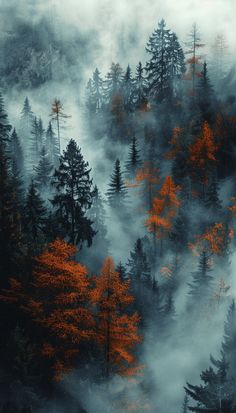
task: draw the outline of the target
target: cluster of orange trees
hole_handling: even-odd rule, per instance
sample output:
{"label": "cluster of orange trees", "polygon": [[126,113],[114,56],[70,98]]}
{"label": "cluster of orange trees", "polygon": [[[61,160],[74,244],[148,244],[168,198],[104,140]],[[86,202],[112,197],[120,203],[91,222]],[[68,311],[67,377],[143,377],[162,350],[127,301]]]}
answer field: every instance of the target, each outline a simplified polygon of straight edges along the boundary
{"label": "cluster of orange trees", "polygon": [[13,277],[10,281],[10,288],[4,292],[1,298],[7,302],[18,306],[40,330],[43,338],[40,343],[39,354],[50,361],[53,368],[55,378],[60,379],[63,374],[69,372],[73,367],[76,360],[79,356],[81,346],[93,344],[99,347],[103,356],[103,362],[104,376],[109,377],[112,373],[128,376],[135,374],[139,368],[136,364],[135,347],[141,340],[138,332],[139,318],[138,314],[128,310],[128,306],[135,300],[129,291],[129,282],[122,280],[119,274],[115,269],[113,260],[109,256],[105,261],[99,276],[90,276],[86,268],[75,260],[76,247],[56,238],[40,256],[36,258],[31,281],[27,285]]}

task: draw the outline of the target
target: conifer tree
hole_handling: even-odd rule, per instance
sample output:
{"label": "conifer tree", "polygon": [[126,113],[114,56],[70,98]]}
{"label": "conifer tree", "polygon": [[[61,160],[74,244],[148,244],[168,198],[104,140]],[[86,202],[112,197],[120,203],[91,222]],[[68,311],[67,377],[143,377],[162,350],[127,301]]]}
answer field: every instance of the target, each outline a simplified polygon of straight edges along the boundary
{"label": "conifer tree", "polygon": [[40,251],[45,242],[45,224],[46,220],[47,212],[44,202],[41,198],[36,188],[34,181],[31,181],[26,197],[24,212],[24,230],[27,241],[28,248],[28,252],[34,254]]}
{"label": "conifer tree", "polygon": [[50,116],[53,122],[54,121],[56,123],[57,133],[57,143],[58,145],[59,153],[61,153],[61,131],[62,125],[65,121],[66,119],[70,117],[70,116],[64,113],[64,111],[62,102],[58,99],[54,99],[53,103],[52,103]]}
{"label": "conifer tree", "polygon": [[189,39],[186,43],[187,49],[186,54],[190,54],[191,57],[187,60],[187,62],[190,66],[190,70],[192,85],[192,90],[191,95],[192,93],[193,98],[195,98],[196,92],[196,79],[200,72],[199,70],[200,60],[201,62],[201,57],[198,52],[199,49],[205,46],[205,45],[201,43],[201,39],[199,31],[197,25],[194,23],[192,27],[191,31],[188,35]]}
{"label": "conifer tree", "polygon": [[127,113],[129,113],[133,111],[133,81],[131,69],[129,65],[128,66],[124,75],[123,81],[122,83],[123,89],[124,107]]}
{"label": "conifer tree", "polygon": [[52,200],[52,203],[58,222],[59,229],[61,229],[65,237],[68,237],[69,241],[74,244],[77,245],[87,241],[89,247],[92,243],[92,239],[95,234],[95,232],[92,227],[92,221],[86,217],[86,211],[89,210],[92,204],[94,193],[92,189],[92,181],[90,177],[90,173],[91,169],[88,169],[88,163],[84,161],[84,160],[81,150],[73,139],[71,139],[61,157],[59,167],[55,170],[53,180],[52,182],[57,192]]}
{"label": "conifer tree", "polygon": [[228,374],[228,365],[224,357],[216,361],[211,355],[210,360],[213,366],[202,372],[200,376],[203,384],[197,385],[191,385],[189,382],[185,388],[187,395],[191,397],[196,403],[194,406],[189,406],[189,409],[194,412],[208,412],[210,411],[218,413],[234,413],[235,411],[233,404],[235,389],[235,383],[230,378]]}
{"label": "conifer tree", "polygon": [[95,287],[92,293],[92,300],[97,307],[97,327],[96,340],[104,351],[104,368],[103,373],[107,379],[113,374],[120,374],[126,376],[133,376],[137,371],[135,364],[134,348],[140,342],[140,338],[138,334],[138,329],[139,317],[137,313],[129,314],[126,308],[134,301],[134,297],[129,292],[129,283],[121,280],[120,276],[115,270],[113,259],[109,257],[105,260],[100,276],[95,278]]}
{"label": "conifer tree", "polygon": [[135,283],[142,283],[148,287],[151,287],[152,282],[151,275],[150,266],[148,262],[146,254],[143,248],[142,239],[138,238],[134,246],[134,250],[130,252],[130,257],[128,260],[128,274],[131,280]]}
{"label": "conifer tree", "polygon": [[15,128],[14,128],[10,138],[9,149],[11,158],[14,163],[16,168],[18,169],[19,173],[23,174],[24,170],[24,157],[22,147],[18,136],[16,132]]}
{"label": "conifer tree", "polygon": [[120,95],[122,91],[123,71],[119,63],[112,63],[111,67],[106,77],[106,79],[104,85],[105,98],[107,103],[111,103],[112,101],[115,97]]}
{"label": "conifer tree", "polygon": [[2,145],[5,141],[5,143],[7,142],[9,138],[9,134],[11,130],[11,125],[10,125],[8,120],[8,116],[5,110],[4,103],[4,102],[1,92],[0,95],[0,145]]}
{"label": "conifer tree", "polygon": [[53,169],[53,165],[50,163],[48,155],[46,151],[45,146],[44,145],[41,151],[41,152],[39,161],[38,166],[34,168],[35,174],[35,182],[36,186],[39,190],[43,190],[45,191],[50,188],[49,187],[52,181]]}
{"label": "conifer tree", "polygon": [[[193,279],[191,283],[189,283],[191,300],[193,300],[193,305],[198,304],[201,302],[204,304],[209,304],[207,302],[210,298],[211,294],[212,282],[213,278],[210,274],[211,270],[210,256],[204,249],[200,255],[198,269],[193,275]],[[190,304],[191,306],[191,301]]]}
{"label": "conifer tree", "polygon": [[99,112],[102,107],[103,103],[103,81],[100,75],[100,73],[98,69],[96,68],[93,74],[91,86],[91,98],[93,103],[92,103],[96,113]]}
{"label": "conifer tree", "polygon": [[110,206],[117,209],[124,206],[127,194],[127,190],[124,182],[121,170],[120,163],[119,159],[117,159],[115,163],[113,174],[111,175],[111,179],[109,184],[109,188],[107,192],[107,195]]}
{"label": "conifer tree", "polygon": [[229,365],[229,376],[234,378],[235,382],[236,380],[236,310],[235,301],[233,300],[229,308],[226,321],[224,327],[224,341],[223,339],[222,347],[223,353]]}
{"label": "conifer tree", "polygon": [[135,105],[138,109],[145,109],[147,104],[147,82],[146,78],[144,74],[145,68],[143,67],[141,62],[140,61],[136,68],[136,72],[134,80],[134,84],[133,97]]}
{"label": "conifer tree", "polygon": [[125,265],[123,265],[121,261],[120,261],[116,267],[115,270],[119,275],[119,276],[123,282],[124,281],[127,280],[128,276],[127,271]]}
{"label": "conifer tree", "polygon": [[57,167],[59,163],[60,152],[59,149],[59,143],[55,133],[54,132],[52,126],[52,122],[50,121],[48,125],[48,127],[46,131],[45,142],[45,147],[49,157],[49,159],[51,163],[54,167]]}
{"label": "conifer tree", "polygon": [[136,175],[138,170],[141,166],[142,162],[140,156],[140,151],[137,146],[137,140],[135,136],[133,136],[131,145],[130,146],[129,150],[128,159],[125,166],[126,166],[126,170],[127,174],[130,179],[134,179]]}
{"label": "conifer tree", "polygon": [[209,79],[208,71],[206,62],[204,62],[203,67],[199,81],[197,90],[199,106],[201,111],[203,120],[208,122],[212,120],[213,110],[213,105],[214,93],[213,88]]}
{"label": "conifer tree", "polygon": [[157,28],[150,37],[146,49],[151,56],[150,61],[148,61],[146,66],[148,86],[150,96],[153,97],[156,102],[160,102],[165,98],[171,98],[173,94],[173,88],[174,80],[181,76],[185,70],[184,57],[182,49],[180,46],[176,35],[166,28],[166,22],[162,19],[159,23]]}
{"label": "conifer tree", "polygon": [[222,211],[222,206],[221,201],[219,197],[219,183],[214,173],[206,189],[205,200],[205,204],[209,211],[211,215],[214,214],[214,221],[217,215]]}
{"label": "conifer tree", "polygon": [[34,118],[29,101],[28,97],[26,97],[24,101],[23,110],[22,108],[21,115],[19,133],[24,151],[24,155],[26,171],[27,171],[31,172],[32,168],[32,134],[31,136],[32,129],[32,125]]}

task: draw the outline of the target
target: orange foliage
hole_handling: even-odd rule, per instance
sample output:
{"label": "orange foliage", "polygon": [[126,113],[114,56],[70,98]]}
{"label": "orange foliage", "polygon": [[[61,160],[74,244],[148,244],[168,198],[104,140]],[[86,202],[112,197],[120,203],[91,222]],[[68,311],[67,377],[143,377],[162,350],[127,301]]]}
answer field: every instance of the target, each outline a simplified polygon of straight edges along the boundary
{"label": "orange foliage", "polygon": [[182,130],[180,127],[175,127],[173,130],[173,135],[169,143],[171,146],[172,147],[168,153],[167,151],[166,158],[167,159],[174,159],[176,156],[181,150],[181,143],[180,141]]}
{"label": "orange foliage", "polygon": [[91,299],[93,303],[97,305],[98,310],[97,315],[97,327],[96,340],[101,347],[105,349],[105,357],[106,373],[108,377],[111,371],[127,376],[131,376],[137,374],[141,367],[135,366],[135,357],[133,353],[134,347],[141,340],[138,334],[138,329],[139,317],[137,313],[129,314],[125,313],[125,308],[134,301],[134,297],[129,292],[129,282],[122,281],[118,272],[116,272],[112,258],[108,257],[105,261],[100,276],[95,278],[95,287],[91,293]]}
{"label": "orange foliage", "polygon": [[11,287],[5,294],[5,300],[18,302],[21,308],[28,313],[35,323],[39,324],[46,332],[48,342],[43,344],[41,351],[42,356],[52,359],[55,378],[60,379],[61,375],[71,370],[73,358],[79,352],[79,344],[84,340],[90,339],[93,335],[94,323],[92,313],[88,307],[89,297],[89,281],[86,268],[75,262],[72,258],[76,252],[76,248],[59,239],[51,243],[48,247],[36,260],[36,264],[33,273],[33,278],[30,286],[30,290],[26,291],[23,284],[13,278],[10,283]]}
{"label": "orange foliage", "polygon": [[180,186],[175,185],[171,177],[172,176],[167,176],[160,190],[159,191],[158,196],[154,198],[151,210],[149,212],[149,217],[145,223],[148,228],[150,232],[153,232],[157,234],[158,238],[163,238],[172,228],[172,221],[175,216],[178,209],[180,205],[180,202],[177,197],[177,193],[180,189]]}
{"label": "orange foliage", "polygon": [[198,175],[200,174],[201,179],[203,183],[207,183],[208,175],[210,168],[215,164],[216,160],[216,155],[219,147],[216,143],[214,139],[213,132],[208,123],[204,122],[201,136],[197,138],[195,142],[189,147],[189,160],[194,170]]}
{"label": "orange foliage", "polygon": [[190,249],[196,254],[200,254],[203,249],[208,251],[210,254],[223,255],[227,246],[227,242],[233,235],[232,229],[228,229],[223,223],[216,223],[207,229],[203,234],[196,237],[197,239],[195,243],[189,244]]}

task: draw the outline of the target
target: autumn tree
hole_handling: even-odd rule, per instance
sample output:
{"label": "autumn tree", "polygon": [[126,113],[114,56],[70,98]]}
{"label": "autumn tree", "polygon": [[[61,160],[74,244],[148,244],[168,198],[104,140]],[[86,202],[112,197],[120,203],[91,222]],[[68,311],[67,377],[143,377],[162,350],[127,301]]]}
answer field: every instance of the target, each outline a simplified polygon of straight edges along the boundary
{"label": "autumn tree", "polygon": [[129,292],[129,283],[126,281],[122,281],[119,275],[115,270],[113,259],[109,257],[105,261],[103,267],[99,276],[95,278],[95,286],[92,292],[92,300],[97,308],[96,317],[97,321],[96,340],[99,345],[102,349],[104,354],[104,374],[107,379],[113,374],[117,373],[126,376],[131,376],[137,373],[136,363],[134,352],[135,346],[140,342],[140,338],[138,332],[139,317],[137,313],[131,314],[127,312],[127,307],[134,301],[134,297]]}
{"label": "autumn tree", "polygon": [[90,177],[91,170],[88,164],[84,159],[80,149],[75,141],[71,139],[61,157],[59,167],[55,170],[52,182],[56,192],[52,200],[52,204],[54,208],[55,214],[58,221],[58,229],[62,231],[63,235],[68,238],[70,242],[77,245],[81,245],[86,240],[90,246],[95,233],[92,227],[92,222],[86,215],[87,210],[89,210],[92,204],[93,197],[92,180]]}
{"label": "autumn tree", "polygon": [[89,307],[90,284],[86,268],[75,261],[76,247],[56,238],[35,260],[35,264],[33,270],[32,281],[29,288],[19,281],[15,279],[11,279],[11,288],[5,291],[5,301],[18,303],[23,311],[27,313],[35,324],[39,327],[42,332],[42,336],[40,343],[36,343],[39,347],[39,351],[42,357],[47,359],[51,364],[53,371],[53,375],[55,379],[60,379],[63,374],[69,372],[73,367],[73,363],[78,355],[81,343],[91,339],[93,335],[94,325],[94,321],[92,313]]}
{"label": "autumn tree", "polygon": [[136,177],[137,184],[139,185],[143,193],[145,199],[145,203],[149,209],[151,208],[154,196],[154,194],[160,181],[159,174],[159,169],[153,166],[152,162],[144,162],[143,166],[139,169],[137,170]]}
{"label": "autumn tree", "polygon": [[195,178],[202,186],[202,196],[205,200],[205,192],[211,173],[213,173],[217,160],[216,156],[219,148],[214,138],[213,131],[207,122],[204,122],[201,135],[189,146],[189,163],[192,169]]}
{"label": "autumn tree", "polygon": [[152,207],[150,211],[148,212],[149,216],[145,223],[149,231],[149,232],[153,233],[154,239],[154,253],[156,256],[156,238],[160,240],[160,253],[162,256],[162,241],[166,238],[168,233],[170,233],[173,225],[173,219],[177,212],[180,205],[180,202],[177,195],[180,188],[179,186],[175,185],[170,175],[165,178],[165,179],[161,188],[158,192],[158,194],[153,200]]}
{"label": "autumn tree", "polygon": [[58,99],[54,99],[53,103],[52,103],[50,116],[52,121],[53,121],[56,123],[57,133],[57,138],[59,153],[61,152],[61,132],[62,124],[66,121],[64,120],[70,117],[70,116],[64,113],[63,105],[61,101]]}

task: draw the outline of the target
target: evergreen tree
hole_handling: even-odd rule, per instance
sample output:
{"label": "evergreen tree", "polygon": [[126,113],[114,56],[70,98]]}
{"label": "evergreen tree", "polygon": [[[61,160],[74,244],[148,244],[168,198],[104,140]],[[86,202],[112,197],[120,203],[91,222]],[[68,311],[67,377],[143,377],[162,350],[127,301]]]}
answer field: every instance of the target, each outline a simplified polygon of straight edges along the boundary
{"label": "evergreen tree", "polygon": [[52,180],[53,169],[53,165],[50,163],[48,155],[44,146],[43,147],[41,151],[40,158],[40,159],[37,167],[34,168],[35,172],[35,181],[36,187],[40,190],[45,190],[49,189],[50,184]]}
{"label": "evergreen tree", "polygon": [[8,120],[8,116],[5,110],[4,106],[4,102],[1,92],[0,95],[0,145],[2,145],[5,141],[5,143],[8,141],[9,137],[9,133],[11,130],[11,125],[10,125]]}
{"label": "evergreen tree", "polygon": [[24,212],[24,232],[26,237],[28,248],[29,254],[33,254],[38,253],[41,249],[45,242],[45,224],[46,220],[47,212],[44,202],[41,198],[37,190],[34,182],[32,181],[27,192],[25,205]]}
{"label": "evergreen tree", "polygon": [[133,99],[137,108],[141,109],[146,106],[147,102],[147,81],[145,76],[144,75],[145,68],[143,67],[141,62],[140,61],[136,68],[136,72],[134,80],[134,84]]}
{"label": "evergreen tree", "polygon": [[109,184],[109,188],[107,192],[107,195],[110,206],[111,206],[118,209],[118,208],[123,207],[126,199],[127,191],[123,178],[121,170],[120,163],[119,159],[117,159],[115,163],[113,174],[111,175],[111,179]]}
{"label": "evergreen tree", "polygon": [[203,302],[201,303],[207,304],[207,300],[209,300],[211,291],[212,276],[210,274],[211,270],[210,257],[206,250],[203,250],[200,255],[198,269],[198,271],[193,274],[193,281],[189,284],[191,300],[194,300],[193,304]]}
{"label": "evergreen tree", "polygon": [[205,204],[209,211],[212,218],[214,214],[214,221],[215,223],[216,215],[219,215],[222,210],[222,206],[221,201],[219,197],[219,184],[215,174],[213,174],[212,178],[211,178],[206,190],[205,199]]}
{"label": "evergreen tree", "polygon": [[134,178],[135,178],[137,171],[141,166],[142,162],[139,153],[140,155],[140,151],[137,147],[137,140],[135,136],[132,138],[132,142],[130,146],[128,157],[128,159],[126,163],[126,170],[129,178],[133,179]]}
{"label": "evergreen tree", "polygon": [[112,63],[110,70],[107,75],[106,78],[104,86],[105,98],[107,103],[111,103],[115,96],[120,95],[122,90],[123,74],[123,72],[121,66],[117,63]]}
{"label": "evergreen tree", "polygon": [[199,31],[196,24],[194,23],[191,31],[188,36],[189,40],[185,43],[188,48],[188,49],[185,54],[190,54],[191,57],[188,59],[187,63],[189,63],[190,67],[190,72],[192,83],[192,95],[195,100],[196,90],[196,79],[200,73],[199,71],[199,67],[201,59],[201,57],[198,53],[198,50],[203,47],[205,45],[201,43],[201,39]]}
{"label": "evergreen tree", "polygon": [[180,77],[185,72],[184,57],[183,52],[180,46],[176,35],[166,28],[166,22],[162,19],[157,28],[150,37],[146,49],[151,56],[151,60],[147,63],[146,67],[149,93],[151,97],[153,97],[156,102],[161,101],[165,98],[171,98],[173,94],[173,88],[174,80]]}
{"label": "evergreen tree", "polygon": [[181,208],[179,211],[177,216],[174,222],[172,230],[170,234],[170,238],[173,243],[173,247],[176,254],[180,253],[181,252],[186,248],[188,244],[188,240],[189,236],[188,237],[189,227],[189,220],[187,215],[183,209]]}
{"label": "evergreen tree", "polygon": [[188,412],[188,408],[189,398],[187,394],[185,394],[183,405],[182,413],[186,413]]}
{"label": "evergreen tree", "polygon": [[235,301],[233,300],[228,311],[227,318],[224,327],[224,340],[222,344],[223,353],[226,359],[229,364],[229,376],[234,378],[235,382],[236,380],[236,310]]}
{"label": "evergreen tree", "polygon": [[34,158],[32,161],[32,125],[34,117],[31,108],[28,97],[26,97],[24,101],[23,110],[22,108],[21,115],[19,133],[23,147],[24,151],[25,166],[27,171],[31,172],[32,168],[32,162],[34,162]]}
{"label": "evergreen tree", "polygon": [[134,246],[134,250],[130,252],[130,257],[127,265],[129,269],[128,272],[129,277],[135,282],[141,282],[146,285],[146,286],[151,287],[152,282],[151,275],[150,267],[147,258],[146,254],[144,251],[142,241],[139,237]]}
{"label": "evergreen tree", "polygon": [[37,117],[34,117],[32,124],[32,128],[31,135],[32,135],[31,140],[31,157],[33,165],[33,166],[37,165],[39,160],[41,151],[42,151],[44,139],[44,130],[42,120],[41,118],[37,119]]}
{"label": "evergreen tree", "polygon": [[128,277],[126,267],[122,264],[121,260],[116,267],[115,271],[118,273],[122,281],[123,279],[123,281],[127,280]]}
{"label": "evergreen tree", "polygon": [[194,412],[208,412],[210,411],[216,413],[235,413],[235,408],[233,405],[233,400],[235,392],[235,383],[229,378],[228,371],[228,365],[224,357],[219,360],[215,360],[211,355],[210,359],[213,366],[202,372],[200,376],[203,384],[199,385],[192,385],[188,383],[185,388],[187,395],[191,397],[196,402],[196,406],[189,406],[189,409]]}
{"label": "evergreen tree", "polygon": [[123,81],[122,83],[123,89],[124,107],[127,113],[129,113],[133,111],[133,82],[131,69],[129,65],[128,66],[124,75]]}
{"label": "evergreen tree", "polygon": [[91,207],[94,194],[92,187],[92,181],[90,177],[90,173],[91,169],[88,169],[88,163],[84,161],[81,150],[73,139],[71,139],[61,157],[60,158],[60,165],[55,171],[53,179],[53,185],[57,191],[52,201],[56,216],[58,219],[58,225],[70,242],[77,245],[82,243],[83,241],[87,241],[88,245],[92,245],[92,239],[95,234],[95,232],[92,227],[92,221],[85,215],[87,210]]}
{"label": "evergreen tree", "polygon": [[19,173],[23,174],[24,168],[24,159],[22,147],[18,136],[16,132],[15,127],[10,138],[9,149],[11,158],[14,163],[16,168],[18,169]]}
{"label": "evergreen tree", "polygon": [[57,133],[57,142],[59,153],[61,153],[61,133],[62,123],[64,123],[66,119],[70,117],[70,116],[64,113],[63,106],[62,102],[58,99],[54,99],[53,103],[52,103],[50,116],[52,121],[53,121],[56,123]]}
{"label": "evergreen tree", "polygon": [[202,115],[202,119],[209,122],[212,118],[213,112],[213,105],[214,93],[213,88],[210,82],[208,74],[207,63],[205,62],[204,61],[203,68],[198,84],[198,99],[200,110]]}
{"label": "evergreen tree", "polygon": [[57,139],[56,135],[53,130],[52,126],[52,122],[49,122],[48,127],[46,131],[45,142],[45,147],[49,157],[49,159],[51,163],[54,167],[57,167],[59,163],[60,152],[59,149],[59,143]]}
{"label": "evergreen tree", "polygon": [[99,112],[102,107],[103,103],[103,81],[100,75],[100,73],[98,69],[96,68],[93,74],[91,86],[91,96],[92,104],[95,109],[95,113]]}

